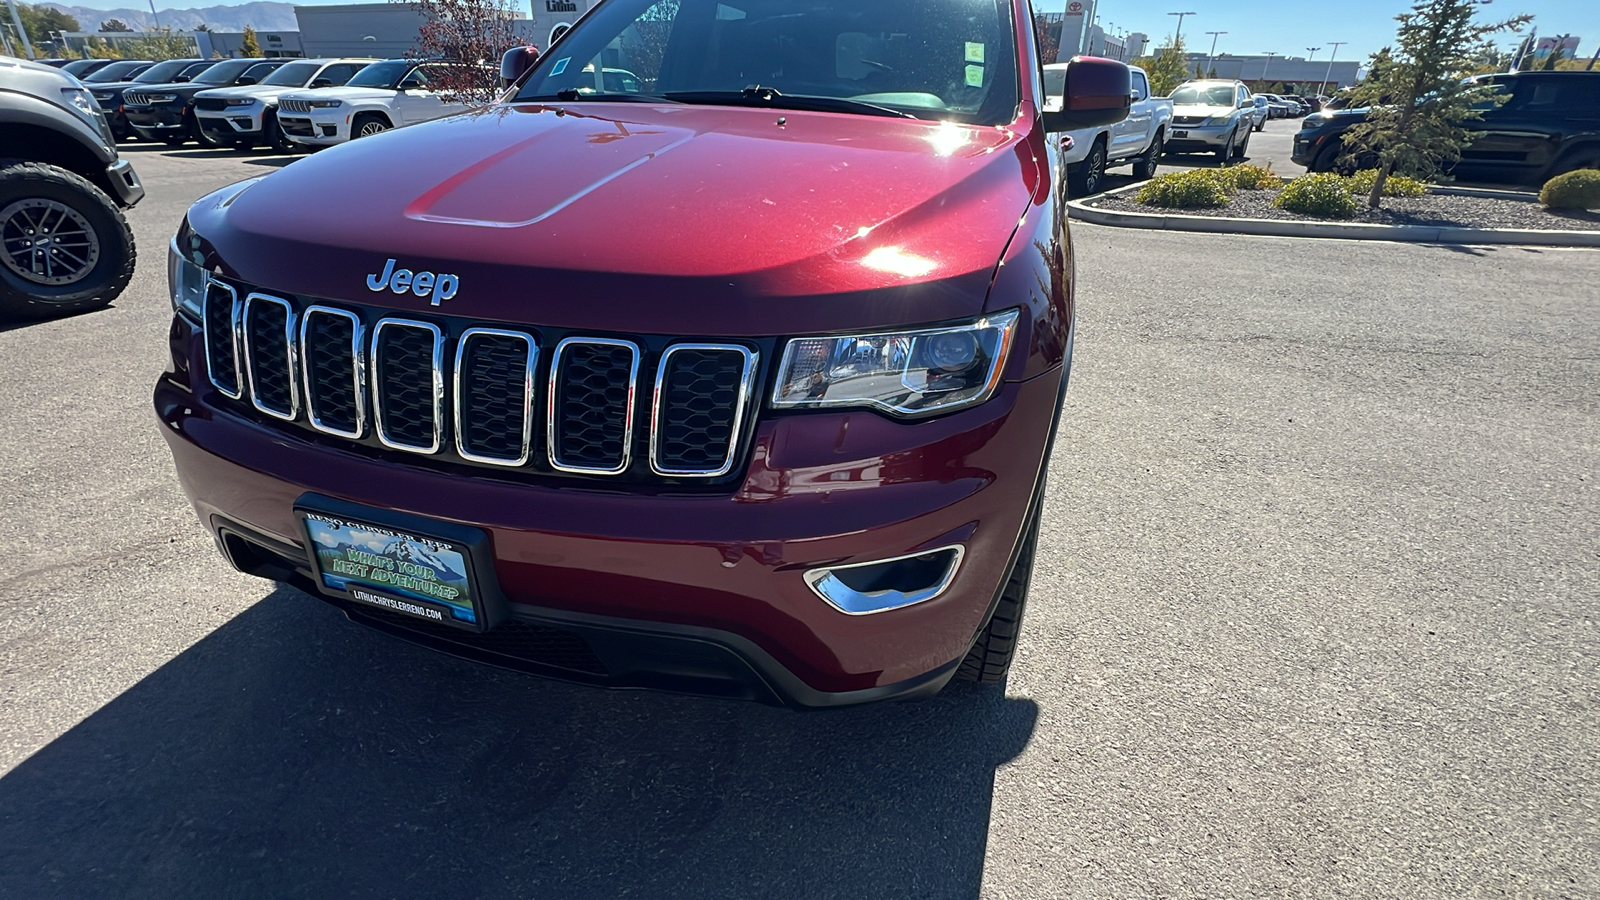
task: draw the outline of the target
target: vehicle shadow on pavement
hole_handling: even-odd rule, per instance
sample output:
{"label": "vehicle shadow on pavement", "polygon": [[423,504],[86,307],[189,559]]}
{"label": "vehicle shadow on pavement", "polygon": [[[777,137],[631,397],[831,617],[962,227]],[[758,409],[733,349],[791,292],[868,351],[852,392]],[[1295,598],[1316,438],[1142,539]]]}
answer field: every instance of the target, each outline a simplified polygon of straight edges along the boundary
{"label": "vehicle shadow on pavement", "polygon": [[0,895],[23,897],[699,897],[976,897],[982,875],[995,768],[1021,752],[1036,726],[1036,703],[959,685],[928,701],[803,714],[751,704],[576,687],[466,663],[368,631],[303,593],[282,586],[0,778]]}

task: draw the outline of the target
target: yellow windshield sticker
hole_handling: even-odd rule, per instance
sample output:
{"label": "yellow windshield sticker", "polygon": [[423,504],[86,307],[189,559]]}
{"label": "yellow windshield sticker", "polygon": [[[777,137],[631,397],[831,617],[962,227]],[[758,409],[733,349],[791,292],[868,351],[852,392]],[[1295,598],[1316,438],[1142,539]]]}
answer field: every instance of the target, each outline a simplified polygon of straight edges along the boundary
{"label": "yellow windshield sticker", "polygon": [[982,66],[978,65],[967,65],[965,68],[965,81],[968,86],[975,87],[981,87],[983,84],[984,70]]}
{"label": "yellow windshield sticker", "polygon": [[985,45],[980,42],[965,42],[965,61],[973,63],[981,63],[985,62]]}

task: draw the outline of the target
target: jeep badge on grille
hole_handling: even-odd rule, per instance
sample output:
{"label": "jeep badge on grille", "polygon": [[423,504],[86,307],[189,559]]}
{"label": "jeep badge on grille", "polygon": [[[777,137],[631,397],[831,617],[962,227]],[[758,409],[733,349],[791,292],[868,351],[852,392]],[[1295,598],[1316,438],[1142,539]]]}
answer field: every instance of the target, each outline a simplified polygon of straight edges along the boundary
{"label": "jeep badge on grille", "polygon": [[395,259],[387,259],[382,274],[367,275],[366,284],[371,292],[380,292],[387,289],[396,294],[403,294],[408,291],[418,297],[430,296],[430,305],[439,306],[441,302],[453,298],[458,291],[458,276],[451,274],[437,274],[426,271],[413,271],[405,268],[395,269]]}

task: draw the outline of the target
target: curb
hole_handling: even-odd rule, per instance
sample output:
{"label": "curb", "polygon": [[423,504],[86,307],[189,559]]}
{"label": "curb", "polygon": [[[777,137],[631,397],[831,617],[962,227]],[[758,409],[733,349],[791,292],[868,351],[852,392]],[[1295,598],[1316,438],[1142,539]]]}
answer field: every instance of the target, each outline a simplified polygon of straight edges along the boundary
{"label": "curb", "polygon": [[[1068,202],[1068,213],[1071,218],[1106,226],[1194,232],[1449,244],[1498,244],[1579,247],[1600,247],[1600,231],[1459,228],[1451,227],[1322,222],[1141,213],[1102,210],[1087,206],[1082,199]],[[1524,192],[1445,187],[1429,189],[1437,193],[1507,199],[1536,199],[1537,195]],[[1136,191],[1141,185],[1133,185],[1106,192],[1096,196],[1107,196]]]}

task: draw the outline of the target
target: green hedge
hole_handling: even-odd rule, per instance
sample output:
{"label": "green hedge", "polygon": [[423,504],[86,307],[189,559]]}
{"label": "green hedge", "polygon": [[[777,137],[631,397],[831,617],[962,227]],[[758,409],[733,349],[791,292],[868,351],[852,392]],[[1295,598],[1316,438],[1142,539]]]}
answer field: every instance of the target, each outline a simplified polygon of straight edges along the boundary
{"label": "green hedge", "polygon": [[[1392,197],[1411,198],[1422,196],[1426,191],[1426,183],[1416,179],[1401,175],[1392,175],[1385,181],[1384,196]],[[1375,185],[1378,172],[1376,169],[1365,169],[1357,172],[1348,179],[1350,191],[1357,197],[1368,196]]]}
{"label": "green hedge", "polygon": [[1544,184],[1539,195],[1540,202],[1549,209],[1600,210],[1600,170],[1584,169],[1570,172],[1551,179]]}
{"label": "green hedge", "polygon": [[1288,183],[1274,200],[1274,205],[1279,208],[1321,218],[1347,219],[1355,216],[1359,208],[1346,179],[1334,173],[1319,173],[1301,176]]}
{"label": "green hedge", "polygon": [[1216,208],[1228,206],[1229,196],[1237,186],[1236,179],[1225,169],[1192,169],[1158,175],[1144,183],[1134,198],[1140,204],[1166,208]]}
{"label": "green hedge", "polygon": [[1246,164],[1242,164],[1221,170],[1231,176],[1237,188],[1245,190],[1263,190],[1279,187],[1282,183],[1282,179],[1268,167]]}

